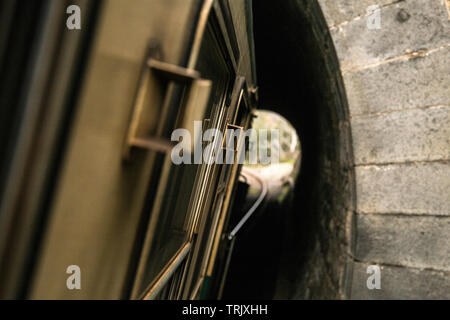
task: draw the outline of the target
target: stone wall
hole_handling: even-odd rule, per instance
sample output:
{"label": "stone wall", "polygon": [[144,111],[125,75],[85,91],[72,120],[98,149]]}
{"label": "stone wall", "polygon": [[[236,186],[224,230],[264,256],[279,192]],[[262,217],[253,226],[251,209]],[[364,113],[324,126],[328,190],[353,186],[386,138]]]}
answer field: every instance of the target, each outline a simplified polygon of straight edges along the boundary
{"label": "stone wall", "polygon": [[[349,105],[356,177],[356,207],[354,213],[354,229],[352,233],[354,247],[350,249],[352,271],[347,282],[347,297],[358,299],[425,298],[450,298],[450,70],[450,26],[448,4],[445,0],[318,0],[327,21],[339,59]],[[381,290],[368,290],[366,286],[367,274],[366,269],[369,264],[381,265]],[[371,16],[366,10],[369,5],[379,5],[381,29],[371,29],[366,26]]]}

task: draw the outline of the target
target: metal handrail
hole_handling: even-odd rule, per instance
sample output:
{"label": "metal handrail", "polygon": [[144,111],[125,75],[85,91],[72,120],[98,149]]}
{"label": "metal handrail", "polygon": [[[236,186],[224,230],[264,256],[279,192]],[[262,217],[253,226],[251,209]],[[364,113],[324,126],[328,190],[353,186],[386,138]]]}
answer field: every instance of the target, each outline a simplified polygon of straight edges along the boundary
{"label": "metal handrail", "polygon": [[248,175],[256,179],[260,184],[262,188],[262,192],[260,194],[258,198],[252,206],[239,222],[228,235],[228,239],[231,240],[235,237],[236,234],[242,227],[256,210],[260,205],[264,199],[268,191],[267,182],[258,175],[243,167],[240,173],[244,175]]}

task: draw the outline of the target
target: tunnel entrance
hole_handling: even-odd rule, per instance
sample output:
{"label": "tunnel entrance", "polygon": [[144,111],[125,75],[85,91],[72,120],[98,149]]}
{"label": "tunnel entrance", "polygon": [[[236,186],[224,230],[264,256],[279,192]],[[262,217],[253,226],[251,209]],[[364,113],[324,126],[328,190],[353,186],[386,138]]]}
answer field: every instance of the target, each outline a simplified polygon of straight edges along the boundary
{"label": "tunnel entrance", "polygon": [[[249,143],[251,150],[258,154],[261,161],[261,154],[270,154],[271,162],[252,161],[248,156],[241,170],[237,190],[237,199],[233,207],[227,232],[228,243],[222,278],[222,283],[219,289],[219,298],[226,299],[272,299],[276,293],[282,248],[283,248],[285,223],[292,209],[294,184],[301,166],[301,145],[297,132],[287,119],[272,111],[264,110],[256,110],[254,115]],[[263,142],[269,138],[268,144]]]}
{"label": "tunnel entrance", "polygon": [[347,217],[354,203],[354,180],[352,166],[351,138],[347,103],[338,61],[328,29],[320,8],[316,2],[287,0],[275,4],[271,1],[253,1],[253,10],[256,62],[259,90],[259,109],[266,109],[279,113],[290,121],[298,133],[302,144],[302,168],[294,190],[292,207],[287,215],[279,235],[284,239],[277,278],[274,298],[297,299],[341,298],[345,293],[347,251],[350,244]]}
{"label": "tunnel entrance", "polygon": [[252,164],[247,159],[245,166],[248,170],[252,170],[270,183],[277,187],[288,181],[292,185],[299,174],[301,163],[301,142],[295,129],[287,119],[275,112],[267,110],[255,110],[252,125],[252,130],[256,133],[250,138],[250,143],[258,148],[262,148],[258,143],[266,137],[266,132],[273,130],[277,131],[277,138],[272,140],[273,137],[270,137],[272,145],[268,143],[265,147],[269,150],[258,150],[258,153],[269,154],[276,152],[276,161],[265,164],[258,163]]}

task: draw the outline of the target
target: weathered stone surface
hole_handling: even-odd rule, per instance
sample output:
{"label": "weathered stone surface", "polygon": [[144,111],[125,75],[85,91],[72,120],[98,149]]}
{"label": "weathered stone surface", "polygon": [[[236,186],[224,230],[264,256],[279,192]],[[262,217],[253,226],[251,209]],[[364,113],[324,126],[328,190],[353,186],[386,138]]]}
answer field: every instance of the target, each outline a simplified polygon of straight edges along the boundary
{"label": "weathered stone surface", "polygon": [[420,268],[430,268],[450,271],[450,217],[389,215],[358,214],[356,217],[356,245],[354,254],[357,259],[365,262],[398,265]]}
{"label": "weathered stone surface", "polygon": [[378,163],[412,161],[450,159],[450,106],[442,106],[433,108],[409,110],[405,111],[352,119],[352,130],[354,146],[354,155],[356,164]]}
{"label": "weathered stone surface", "polygon": [[354,262],[353,267],[353,275],[350,299],[366,299],[370,300],[383,299],[450,299],[450,274],[446,272],[438,272],[427,270],[420,270],[411,268],[407,268],[386,266],[380,266],[381,276],[381,289],[375,289],[369,290],[367,287],[367,279],[372,274],[367,274],[367,270],[368,264]]}
{"label": "weathered stone surface", "polygon": [[357,186],[357,211],[365,213],[392,213],[421,214],[450,215],[450,162],[426,162],[424,163],[413,163],[397,165],[369,166],[359,166],[355,167]]}
{"label": "weathered stone surface", "polygon": [[[443,0],[416,0],[412,1],[382,0],[318,0],[331,31],[344,79],[350,112],[356,177],[357,207],[359,214],[355,215],[351,250],[357,259],[366,262],[405,266],[401,267],[387,266],[382,267],[382,290],[367,290],[367,264],[353,261],[347,265],[348,276],[344,286],[352,291],[347,295],[354,299],[450,299],[450,194],[450,76],[450,19]],[[367,7],[375,4],[381,7],[381,29],[370,30],[367,26]]]}
{"label": "weathered stone surface", "polygon": [[344,74],[344,78],[351,115],[365,114],[435,105],[450,105],[450,46],[434,52],[424,57],[419,57],[414,59],[397,61],[371,68]]}
{"label": "weathered stone surface", "polygon": [[348,0],[344,1],[328,0],[318,0],[323,12],[329,26],[333,26],[344,22],[352,20],[367,13],[367,8],[373,5],[377,5],[381,7],[397,2],[399,0]]}
{"label": "weathered stone surface", "polygon": [[384,8],[379,11],[380,17],[380,29],[368,29],[368,16],[348,23],[332,30],[332,35],[341,65],[342,70],[350,70],[379,62],[411,52],[439,47],[450,42],[450,23],[444,3],[440,0],[417,0],[413,1],[403,1]]}

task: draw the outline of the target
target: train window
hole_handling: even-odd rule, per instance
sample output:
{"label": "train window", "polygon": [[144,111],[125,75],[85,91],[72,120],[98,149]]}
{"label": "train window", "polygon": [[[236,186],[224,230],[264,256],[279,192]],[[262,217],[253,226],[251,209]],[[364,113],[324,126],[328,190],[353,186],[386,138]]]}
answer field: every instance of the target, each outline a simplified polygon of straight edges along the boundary
{"label": "train window", "polygon": [[[204,269],[204,261],[209,255],[214,227],[219,216],[221,205],[220,200],[216,196],[221,193],[219,189],[220,183],[220,173],[222,165],[214,163],[212,164],[204,164],[202,188],[204,191],[198,200],[200,203],[200,219],[196,234],[197,244],[192,256],[192,264],[188,273],[186,287],[184,291],[184,298],[191,298],[191,292],[198,292],[202,269]],[[226,122],[227,109],[225,104],[234,80],[234,72],[229,64],[216,28],[210,22],[205,33],[204,41],[201,48],[199,56],[199,60],[197,68],[201,73],[203,77],[211,79],[217,79],[213,85],[213,92],[210,98],[217,102],[212,105],[212,109],[208,115],[209,121],[208,120],[209,128],[216,128],[222,130]]]}
{"label": "train window", "polygon": [[[165,298],[178,296],[183,283],[183,269],[190,267],[186,261],[181,264],[173,264],[186,244],[190,244],[197,236],[191,239],[192,227],[196,225],[193,219],[198,211],[201,216],[211,217],[215,215],[211,210],[213,203],[213,192],[217,187],[217,178],[219,170],[218,164],[185,164],[177,165],[170,163],[165,165],[170,172],[166,181],[163,194],[157,199],[161,206],[152,212],[154,227],[150,221],[148,245],[142,254],[140,270],[135,287],[135,296],[141,296],[146,291],[146,296]],[[203,116],[203,123],[214,128],[221,128],[225,120],[225,102],[234,78],[233,70],[226,59],[218,39],[217,32],[209,20],[203,39],[196,68],[201,74],[202,78],[211,80],[212,84],[209,101]],[[159,284],[160,279],[170,273],[171,277],[165,284],[163,289],[154,296],[152,289]],[[197,250],[201,255],[203,250]],[[205,237],[199,237],[204,241]]]}
{"label": "train window", "polygon": [[[207,297],[210,281],[215,265],[215,259],[222,234],[223,227],[228,215],[230,200],[233,191],[234,179],[240,167],[239,160],[239,153],[244,151],[240,143],[243,133],[244,128],[248,126],[249,112],[248,105],[245,96],[245,80],[237,77],[233,91],[233,97],[229,107],[222,127],[224,131],[224,139],[222,143],[223,154],[226,159],[228,152],[233,152],[232,162],[228,164],[225,161],[219,168],[217,182],[215,182],[215,191],[210,213],[206,214],[201,226],[199,234],[202,234],[198,252],[203,253],[195,255],[196,264],[191,279],[190,287],[186,289],[192,294],[189,296],[185,294],[184,298],[197,299],[201,299]],[[238,130],[238,138],[232,140],[234,143],[229,144],[225,138],[227,129]]]}
{"label": "train window", "polygon": [[162,205],[158,214],[159,218],[155,229],[149,254],[146,259],[146,263],[147,267],[143,276],[141,290],[144,290],[147,285],[151,283],[186,241],[188,231],[186,227],[187,223],[189,202],[198,166],[194,165],[182,164],[171,168],[166,191],[162,199]]}

